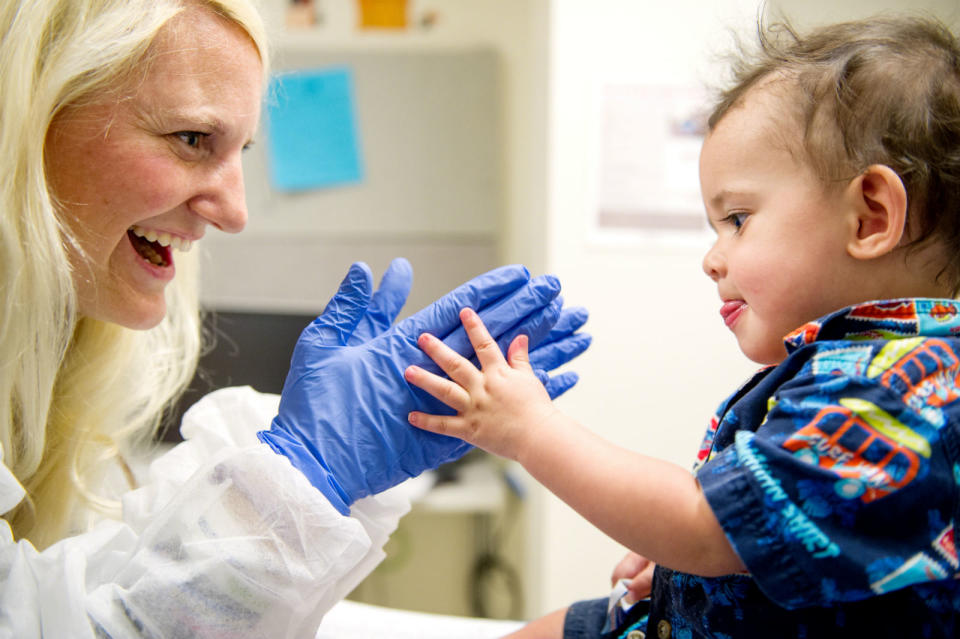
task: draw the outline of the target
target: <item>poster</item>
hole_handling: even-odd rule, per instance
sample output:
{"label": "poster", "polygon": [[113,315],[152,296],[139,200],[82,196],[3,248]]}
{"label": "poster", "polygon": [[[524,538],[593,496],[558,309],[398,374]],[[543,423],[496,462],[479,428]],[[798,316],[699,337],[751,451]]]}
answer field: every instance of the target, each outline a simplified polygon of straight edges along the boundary
{"label": "poster", "polygon": [[695,88],[636,85],[605,85],[602,96],[598,188],[597,225],[604,229],[629,228],[643,231],[700,234],[708,229],[700,195],[698,169],[699,153],[706,130],[705,113],[706,98],[702,91]]}

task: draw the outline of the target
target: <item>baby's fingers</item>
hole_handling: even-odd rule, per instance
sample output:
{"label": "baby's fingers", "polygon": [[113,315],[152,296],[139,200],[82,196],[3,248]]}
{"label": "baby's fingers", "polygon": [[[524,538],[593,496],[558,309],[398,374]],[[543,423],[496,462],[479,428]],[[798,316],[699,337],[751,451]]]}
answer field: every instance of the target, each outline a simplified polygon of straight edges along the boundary
{"label": "baby's fingers", "polygon": [[460,386],[454,382],[429,372],[413,364],[405,370],[404,377],[407,382],[423,390],[435,398],[459,412],[465,410],[469,405],[469,394]]}
{"label": "baby's fingers", "polygon": [[491,366],[506,363],[498,344],[492,337],[481,319],[476,312],[468,308],[463,308],[460,313],[460,319],[475,351],[479,362],[484,370]]}
{"label": "baby's fingers", "polygon": [[417,411],[413,411],[408,414],[408,422],[412,425],[420,429],[443,435],[446,435],[463,439],[463,435],[465,431],[465,423],[463,418],[458,416],[428,414]]}
{"label": "baby's fingers", "polygon": [[436,337],[427,333],[422,333],[417,341],[418,345],[451,379],[464,388],[469,388],[471,383],[481,374],[473,364]]}
{"label": "baby's fingers", "polygon": [[507,359],[511,368],[533,372],[530,362],[528,347],[529,345],[529,339],[527,335],[521,334],[516,337],[509,345],[507,353]]}

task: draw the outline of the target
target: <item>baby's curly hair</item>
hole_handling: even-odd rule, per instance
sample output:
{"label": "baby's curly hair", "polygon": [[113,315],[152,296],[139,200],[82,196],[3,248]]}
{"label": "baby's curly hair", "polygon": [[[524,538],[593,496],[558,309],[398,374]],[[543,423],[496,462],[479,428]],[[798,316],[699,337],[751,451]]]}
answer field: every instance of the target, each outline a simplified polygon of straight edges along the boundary
{"label": "baby's curly hair", "polygon": [[748,52],[741,46],[732,68],[733,84],[720,93],[708,121],[710,131],[757,83],[776,76],[787,80],[783,104],[800,125],[804,158],[826,184],[848,180],[873,164],[885,164],[897,172],[907,189],[910,247],[933,241],[944,242],[946,261],[938,275],[956,296],[960,288],[960,42],[947,26],[937,20],[916,16],[882,16],[830,25],[802,34],[786,23],[759,26],[759,46]]}

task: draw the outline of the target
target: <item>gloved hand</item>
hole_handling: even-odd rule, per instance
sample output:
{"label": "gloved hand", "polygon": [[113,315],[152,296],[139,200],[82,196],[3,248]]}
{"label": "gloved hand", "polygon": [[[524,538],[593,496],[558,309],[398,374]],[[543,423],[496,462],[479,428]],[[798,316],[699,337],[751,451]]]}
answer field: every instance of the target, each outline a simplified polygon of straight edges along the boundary
{"label": "gloved hand", "polygon": [[[576,358],[589,347],[592,337],[588,334],[577,332],[588,319],[588,311],[582,307],[563,309],[557,322],[543,340],[532,346],[529,351],[530,364],[538,378],[545,387],[552,400],[558,397],[574,386],[580,378],[574,371],[566,371],[551,377],[548,372]],[[498,339],[501,349],[504,353],[512,338],[508,340]],[[562,298],[557,298],[562,304]]]}
{"label": "gloved hand", "polygon": [[[576,358],[588,348],[592,339],[590,335],[577,332],[588,320],[588,312],[584,307],[562,308],[562,298],[557,296],[556,301],[561,307],[559,318],[544,338],[538,343],[531,342],[529,354],[532,367],[552,398],[556,398],[574,386],[579,378],[575,372],[567,371],[551,377],[548,372]],[[390,327],[405,304],[412,286],[413,272],[411,265],[405,258],[395,258],[390,264],[382,277],[379,288],[370,298],[366,311],[347,340],[347,346],[359,345],[383,333]],[[518,327],[497,339],[503,351],[521,330],[528,333],[527,327]],[[337,306],[345,301],[334,296],[324,312],[331,315],[340,312]],[[548,322],[551,315],[545,312],[542,319]]]}
{"label": "gloved hand", "polygon": [[[411,363],[438,370],[415,343],[422,332],[431,332],[460,353],[472,354],[472,348],[457,315],[464,305],[477,309],[494,337],[509,336],[523,329],[536,344],[548,335],[562,312],[556,299],[560,284],[552,276],[532,279],[522,266],[503,267],[477,277],[421,311],[366,342],[355,336],[358,329],[371,335],[382,328],[395,307],[397,296],[391,295],[380,320],[370,313],[372,278],[367,265],[354,264],[324,313],[304,330],[296,346],[278,410],[269,430],[258,433],[259,438],[288,459],[345,515],[355,500],[381,491],[436,465],[458,458],[471,447],[463,441],[409,428],[405,416],[412,410],[436,411],[448,409],[425,393],[406,384],[402,371]],[[561,362],[555,353],[544,358],[545,363]]]}
{"label": "gloved hand", "polygon": [[[412,286],[413,272],[411,265],[405,258],[394,258],[382,276],[379,288],[370,298],[365,312],[346,342],[349,347],[359,345],[385,332],[393,323],[405,304]],[[333,307],[340,303],[336,295],[328,304],[325,313],[336,313]]]}
{"label": "gloved hand", "polygon": [[[576,358],[589,347],[592,339],[589,334],[576,333],[588,320],[588,312],[584,307],[562,308],[562,298],[557,296],[556,301],[561,307],[559,318],[546,336],[537,344],[531,343],[529,354],[531,366],[553,400],[573,387],[580,378],[575,372],[567,371],[551,377],[548,372]],[[396,258],[391,263],[382,278],[380,286],[371,299],[367,310],[346,344],[351,346],[360,344],[386,331],[403,308],[412,285],[413,270],[405,258]],[[523,330],[519,326],[497,339],[504,353],[508,344]],[[548,320],[550,315],[544,313],[544,320]]]}

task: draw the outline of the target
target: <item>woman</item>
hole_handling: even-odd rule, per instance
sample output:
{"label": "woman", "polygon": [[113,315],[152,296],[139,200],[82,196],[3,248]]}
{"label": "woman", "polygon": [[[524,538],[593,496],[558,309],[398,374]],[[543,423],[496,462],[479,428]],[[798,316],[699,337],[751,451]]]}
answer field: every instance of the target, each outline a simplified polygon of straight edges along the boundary
{"label": "woman", "polygon": [[[415,335],[427,329],[465,353],[469,350],[455,314],[463,304],[476,307],[504,341],[522,329],[541,342],[540,368],[552,369],[585,349],[589,339],[576,333],[586,314],[560,310],[555,279],[530,277],[521,267],[504,267],[476,279],[393,327],[412,277],[405,261],[394,262],[374,294],[368,268],[356,263],[325,311],[300,337],[281,400],[243,388],[219,390],[190,410],[181,429],[186,441],[155,461],[145,477],[135,477],[128,464],[151,441],[163,413],[193,376],[200,345],[197,278],[190,246],[210,228],[238,233],[246,222],[240,156],[256,131],[268,58],[260,18],[247,0],[20,0],[0,5],[0,155],[6,163],[0,197],[0,290],[5,308],[0,323],[0,454],[0,635],[30,636],[313,636],[324,612],[353,588],[382,558],[382,545],[408,506],[404,497],[380,491],[466,452],[463,442],[426,436],[404,425],[407,411],[437,409],[402,382],[401,362],[416,361]],[[554,396],[576,382],[571,374],[543,377]]]}

